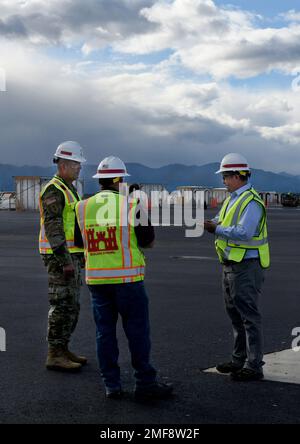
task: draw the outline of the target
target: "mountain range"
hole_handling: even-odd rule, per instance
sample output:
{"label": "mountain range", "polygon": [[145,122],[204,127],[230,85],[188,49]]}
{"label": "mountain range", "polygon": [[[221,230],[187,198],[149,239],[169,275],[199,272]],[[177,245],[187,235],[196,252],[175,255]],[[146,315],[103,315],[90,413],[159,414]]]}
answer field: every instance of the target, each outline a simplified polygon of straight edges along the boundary
{"label": "mountain range", "polygon": [[[151,168],[138,163],[127,163],[127,169],[131,176],[126,180],[130,183],[158,183],[164,185],[168,191],[174,191],[177,186],[191,185],[211,187],[223,187],[221,175],[215,175],[215,171],[219,168],[219,163],[211,163],[199,166],[194,165],[190,166],[179,164],[172,164],[157,168]],[[283,172],[279,173],[275,173],[253,168],[252,173],[251,182],[256,189],[260,191],[295,192],[300,192],[300,176],[290,174]],[[30,166],[19,166],[0,164],[0,191],[15,191],[14,176],[33,176],[52,177],[55,172],[55,166],[50,167]],[[97,180],[91,179],[97,169],[97,165],[84,165],[81,175],[84,180],[84,190],[85,194],[92,194],[98,190]]]}

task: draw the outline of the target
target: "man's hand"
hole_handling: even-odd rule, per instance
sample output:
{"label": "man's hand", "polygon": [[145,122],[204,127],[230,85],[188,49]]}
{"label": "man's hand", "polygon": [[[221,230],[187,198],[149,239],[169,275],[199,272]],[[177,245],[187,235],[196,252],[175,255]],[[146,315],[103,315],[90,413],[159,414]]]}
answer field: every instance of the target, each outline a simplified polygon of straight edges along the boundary
{"label": "man's hand", "polygon": [[217,224],[211,221],[212,220],[206,220],[208,221],[204,221],[204,230],[205,230],[211,233],[215,233],[217,225]]}
{"label": "man's hand", "polygon": [[73,264],[71,264],[63,266],[63,271],[64,277],[66,280],[70,280],[70,279],[75,277],[75,269]]}

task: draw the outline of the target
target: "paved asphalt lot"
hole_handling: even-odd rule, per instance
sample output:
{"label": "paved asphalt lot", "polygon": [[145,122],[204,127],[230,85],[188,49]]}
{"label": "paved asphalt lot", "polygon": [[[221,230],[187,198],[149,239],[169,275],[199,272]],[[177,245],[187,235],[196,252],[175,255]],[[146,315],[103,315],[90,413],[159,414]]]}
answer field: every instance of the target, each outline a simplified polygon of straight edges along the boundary
{"label": "paved asphalt lot", "polygon": [[[72,344],[73,351],[88,355],[89,363],[79,374],[69,374],[47,371],[44,366],[47,346],[45,339],[47,320],[47,277],[37,250],[38,214],[32,213],[2,212],[0,214],[0,326],[6,330],[6,352],[0,352],[0,423],[123,424],[172,424],[257,423],[299,423],[300,389],[299,385],[271,382],[233,383],[225,376],[203,373],[202,370],[229,358],[232,341],[230,325],[223,308],[220,284],[220,267],[215,257],[212,235],[207,234],[197,239],[185,238],[183,228],[168,227],[156,229],[157,240],[155,249],[147,251],[148,264],[146,282],[150,303],[152,338],[152,357],[162,379],[174,383],[175,396],[171,399],[147,405],[134,403],[131,393],[134,383],[126,341],[120,328],[120,362],[126,394],[122,401],[105,400],[95,355],[95,332],[88,291],[83,287],[81,316]],[[272,267],[267,273],[261,305],[264,318],[265,351],[269,353],[291,347],[291,329],[300,325],[299,306],[300,259],[298,246],[300,238],[300,212],[296,209],[269,209],[269,226],[271,247]],[[177,256],[203,256],[211,259],[181,259]],[[213,214],[209,210],[205,217],[209,217]]]}

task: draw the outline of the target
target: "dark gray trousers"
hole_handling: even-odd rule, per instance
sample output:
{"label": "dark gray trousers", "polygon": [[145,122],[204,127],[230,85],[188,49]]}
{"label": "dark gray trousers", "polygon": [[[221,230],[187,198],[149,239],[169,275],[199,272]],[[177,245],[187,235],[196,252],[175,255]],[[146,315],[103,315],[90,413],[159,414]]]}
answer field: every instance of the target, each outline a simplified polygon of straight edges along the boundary
{"label": "dark gray trousers", "polygon": [[259,260],[245,260],[239,263],[232,263],[223,266],[223,294],[225,302],[225,308],[232,322],[234,342],[232,357],[232,361],[237,364],[244,364],[244,367],[252,369],[256,371],[262,371],[263,361],[263,336],[261,315],[258,308],[258,301],[264,279],[264,270],[261,266]]}

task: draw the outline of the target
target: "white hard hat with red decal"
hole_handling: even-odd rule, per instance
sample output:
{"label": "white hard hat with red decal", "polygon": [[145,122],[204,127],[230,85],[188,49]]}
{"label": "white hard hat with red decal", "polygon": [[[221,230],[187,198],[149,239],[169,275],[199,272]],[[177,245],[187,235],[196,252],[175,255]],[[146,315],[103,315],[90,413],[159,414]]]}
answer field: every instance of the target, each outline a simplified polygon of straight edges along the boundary
{"label": "white hard hat with red decal", "polygon": [[126,167],[123,161],[117,157],[113,156],[109,156],[109,157],[104,158],[100,163],[98,167],[97,172],[93,177],[98,179],[103,178],[110,178],[130,176],[131,175],[127,173]]}
{"label": "white hard hat with red decal", "polygon": [[215,173],[217,174],[226,172],[237,171],[250,171],[250,168],[248,163],[245,157],[237,153],[230,153],[226,155],[225,155],[222,160],[220,165],[220,169]]}
{"label": "white hard hat with red decal", "polygon": [[54,155],[54,160],[61,159],[71,160],[82,163],[87,161],[86,160],[83,156],[83,150],[81,146],[76,142],[72,141],[67,141],[62,143],[58,146]]}

